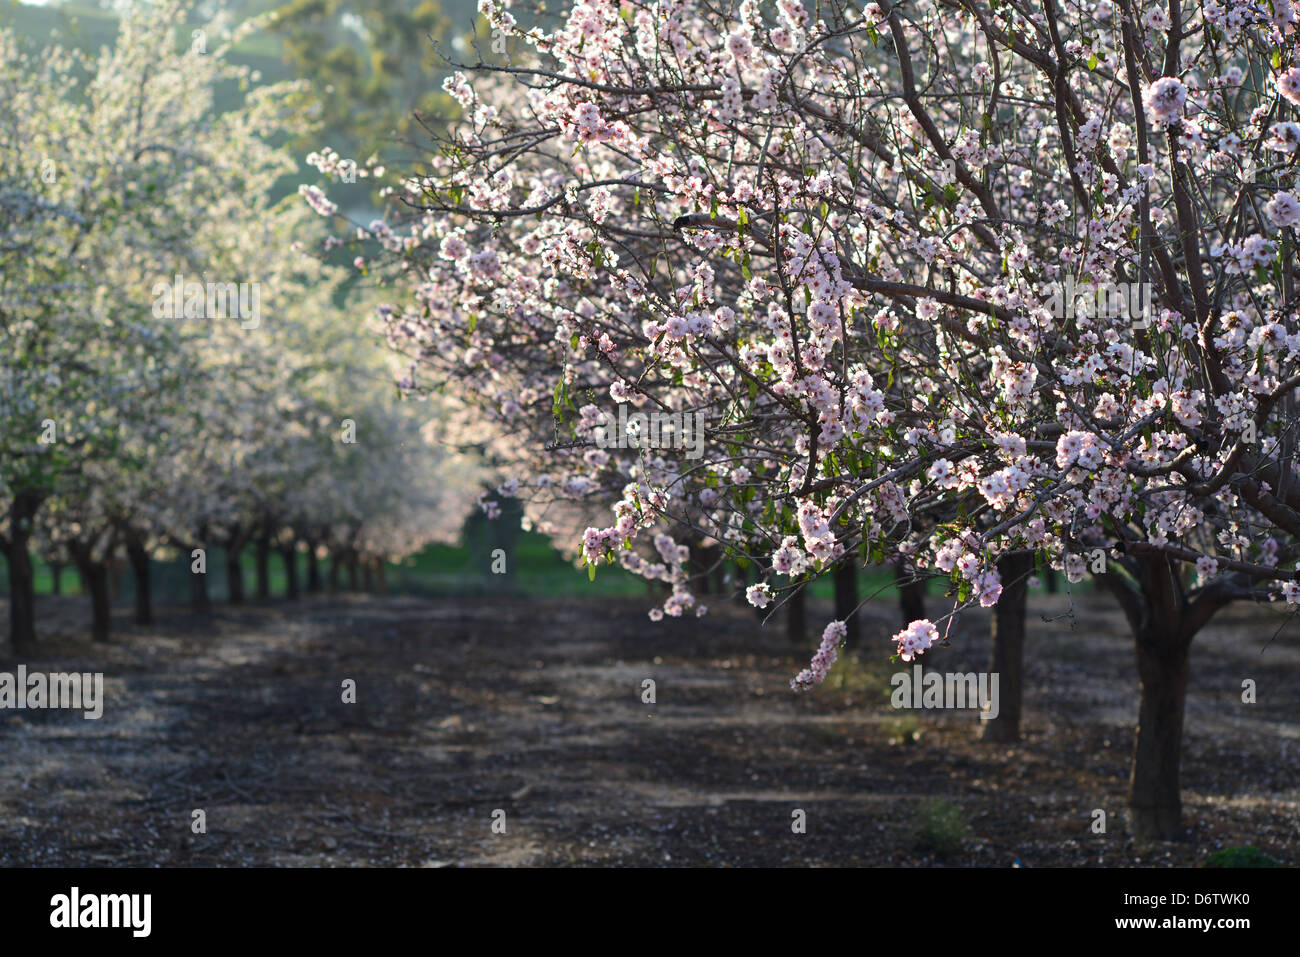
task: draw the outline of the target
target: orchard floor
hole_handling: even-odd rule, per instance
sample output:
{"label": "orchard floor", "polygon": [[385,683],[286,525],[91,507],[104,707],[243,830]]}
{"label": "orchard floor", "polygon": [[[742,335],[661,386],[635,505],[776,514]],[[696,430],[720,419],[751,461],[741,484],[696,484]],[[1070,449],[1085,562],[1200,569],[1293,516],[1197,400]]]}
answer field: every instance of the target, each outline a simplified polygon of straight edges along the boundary
{"label": "orchard floor", "polygon": [[[651,623],[643,601],[577,602],[343,597],[217,610],[206,620],[164,607],[154,628],[134,628],[121,612],[114,644],[91,646],[80,599],[40,599],[43,643],[29,670],[105,672],[106,708],[99,722],[65,711],[0,711],[0,865],[235,866],[895,865],[1196,866],[1216,848],[1250,843],[1291,864],[1300,861],[1300,621],[1268,641],[1284,618],[1274,609],[1229,609],[1195,644],[1183,762],[1186,842],[1138,846],[1128,834],[1124,810],[1137,685],[1129,642],[1108,599],[1082,595],[1071,623],[1065,595],[1032,597],[1024,741],[1015,747],[980,742],[973,712],[894,711],[888,700],[894,605],[879,601],[864,610],[864,648],[816,693],[795,696],[787,684],[810,650],[791,647],[778,620],[760,629],[752,613],[723,600],[703,619]],[[917,845],[916,813],[935,798],[957,804],[970,829],[961,850],[941,855]],[[973,614],[934,662],[943,671],[986,668],[988,618]],[[1241,703],[1242,681],[1256,681],[1258,703]],[[190,832],[195,808],[206,812],[206,835]],[[356,681],[356,704],[341,702],[344,679]],[[808,621],[815,633],[830,611],[812,606]],[[643,680],[654,679],[656,702],[642,703]],[[806,834],[791,831],[794,810],[806,813]],[[1106,833],[1092,832],[1095,809],[1106,811]],[[505,834],[493,832],[494,811],[504,812]],[[18,661],[0,653],[0,671],[14,671]]]}

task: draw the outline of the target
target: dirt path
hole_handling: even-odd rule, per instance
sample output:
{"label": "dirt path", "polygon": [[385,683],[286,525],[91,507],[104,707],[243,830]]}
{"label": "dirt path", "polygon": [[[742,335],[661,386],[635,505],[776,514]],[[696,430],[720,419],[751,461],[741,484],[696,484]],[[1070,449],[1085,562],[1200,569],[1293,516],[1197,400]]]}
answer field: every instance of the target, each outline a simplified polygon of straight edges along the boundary
{"label": "dirt path", "polygon": [[[1198,864],[1215,848],[1252,842],[1285,861],[1300,862],[1300,625],[1261,650],[1280,619],[1252,609],[1223,618],[1195,646],[1183,775],[1189,843],[1136,848],[1126,833],[1122,814],[1136,704],[1131,651],[1109,609],[1081,612],[1075,623],[1040,621],[1065,610],[1063,597],[1038,600],[1031,625],[1025,743],[1014,748],[977,742],[972,713],[897,712],[888,705],[890,606],[873,607],[865,632],[867,649],[813,696],[793,696],[787,682],[807,657],[743,609],[720,605],[703,619],[653,624],[643,604],[341,598],[221,612],[205,621],[165,608],[155,629],[122,628],[113,646],[93,647],[79,637],[80,602],[43,599],[48,636],[31,670],[105,672],[107,704],[100,722],[72,712],[0,710],[0,864],[74,865],[876,865],[932,862],[915,844],[915,812],[936,797],[955,803],[970,827],[965,847],[941,860],[954,865]],[[938,666],[958,672],[985,668],[987,624],[973,617]],[[1240,703],[1244,678],[1258,681],[1258,704]],[[190,833],[192,810],[206,811],[207,834]],[[1108,811],[1105,835],[1089,830],[1097,808]],[[343,680],[356,681],[357,703],[341,702]],[[795,809],[806,812],[807,833],[791,832]],[[643,680],[655,680],[656,703],[642,703]],[[505,834],[491,830],[497,809],[504,812]]]}

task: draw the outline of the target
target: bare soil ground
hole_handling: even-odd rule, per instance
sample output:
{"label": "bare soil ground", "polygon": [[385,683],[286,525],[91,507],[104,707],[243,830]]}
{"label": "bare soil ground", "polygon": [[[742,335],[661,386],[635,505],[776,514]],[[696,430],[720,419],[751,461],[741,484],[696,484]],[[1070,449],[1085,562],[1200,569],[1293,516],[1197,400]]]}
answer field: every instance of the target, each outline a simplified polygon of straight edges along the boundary
{"label": "bare soil ground", "polygon": [[[181,608],[163,608],[153,629],[134,628],[122,613],[113,645],[90,645],[81,599],[41,599],[42,648],[29,670],[105,672],[107,703],[99,722],[69,711],[0,711],[0,865],[185,866],[919,865],[1060,866],[1198,865],[1216,848],[1252,843],[1288,863],[1300,863],[1300,622],[1269,641],[1284,619],[1276,609],[1231,608],[1196,640],[1182,765],[1187,841],[1138,846],[1127,833],[1123,810],[1137,698],[1131,647],[1109,601],[1085,595],[1070,622],[1066,596],[1032,597],[1024,741],[1014,747],[980,742],[974,712],[894,711],[888,700],[894,605],[877,601],[864,611],[864,647],[813,694],[795,696],[787,685],[810,651],[787,642],[779,621],[760,628],[752,612],[722,601],[703,619],[651,623],[644,602],[382,599],[353,596],[232,609],[197,619]],[[932,798],[958,805],[970,828],[962,850],[938,856],[917,846],[914,816]],[[987,668],[987,618],[971,616],[934,664],[946,672]],[[191,834],[192,810],[206,811],[207,834]],[[1242,681],[1256,680],[1258,703],[1241,702]],[[1094,808],[1108,812],[1106,834],[1092,833]],[[342,703],[343,680],[356,680],[357,703]],[[791,831],[794,810],[806,811],[806,834]],[[656,681],[654,705],[641,701],[646,678]],[[491,830],[496,810],[504,811],[505,834]],[[831,617],[814,604],[809,625]]]}

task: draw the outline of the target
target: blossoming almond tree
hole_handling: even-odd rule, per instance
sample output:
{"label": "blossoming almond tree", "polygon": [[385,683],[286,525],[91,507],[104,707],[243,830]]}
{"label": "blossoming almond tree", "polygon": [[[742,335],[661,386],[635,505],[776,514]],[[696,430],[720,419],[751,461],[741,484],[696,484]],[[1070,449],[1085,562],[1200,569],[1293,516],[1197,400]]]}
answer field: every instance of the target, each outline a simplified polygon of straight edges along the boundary
{"label": "blossoming almond tree", "polygon": [[[184,5],[167,2],[137,7],[122,20],[116,42],[92,57],[54,43],[34,52],[19,51],[11,33],[0,38],[5,49],[3,118],[5,180],[29,214],[4,223],[7,241],[22,252],[5,263],[3,312],[9,399],[18,414],[4,416],[7,454],[0,463],[15,506],[23,505],[28,525],[43,501],[59,497],[60,505],[49,517],[96,594],[96,636],[106,637],[107,611],[103,567],[142,486],[131,480],[157,458],[165,424],[181,400],[179,386],[194,376],[195,327],[158,314],[154,286],[180,272],[226,281],[224,249],[237,245],[240,226],[264,211],[269,184],[293,165],[266,137],[288,127],[293,89],[290,84],[256,90],[240,110],[212,113],[218,83],[249,78],[224,57],[238,35],[214,24],[214,49],[178,46],[174,28],[184,20]],[[31,645],[30,580],[14,583],[13,640],[20,649]],[[11,570],[26,565],[25,541],[9,548]]]}
{"label": "blossoming almond tree", "polygon": [[[166,543],[190,552],[212,540],[227,545],[239,584],[239,548],[252,536],[292,552],[299,529],[328,527],[338,519],[338,501],[321,486],[344,488],[371,559],[418,548],[469,502],[443,490],[447,458],[420,440],[421,418],[432,406],[396,408],[386,357],[370,346],[377,332],[339,323],[338,271],[302,251],[320,224],[296,197],[275,200],[275,185],[297,162],[283,140],[305,132],[294,83],[254,87],[227,110],[217,110],[219,86],[257,80],[227,59],[231,46],[258,23],[207,25],[212,45],[176,43],[187,6],[166,0],[128,9],[114,44],[89,57],[54,43],[30,53],[0,30],[0,388],[0,489],[6,503],[0,534],[11,578],[11,636],[17,651],[29,652],[36,634],[29,546],[35,530],[51,556],[75,559],[91,594],[94,638],[108,638],[110,619],[106,564],[124,544],[137,574],[137,619],[146,622],[148,552]],[[361,467],[335,461],[340,419],[350,416],[373,427],[359,445]],[[311,478],[318,495],[302,494]]]}
{"label": "blossoming almond tree", "polygon": [[[953,580],[960,604],[1000,602],[1011,555],[1037,553],[1078,581],[1094,548],[1104,549],[1097,576],[1118,598],[1132,627],[1141,689],[1130,798],[1137,833],[1168,838],[1182,834],[1178,771],[1189,642],[1218,609],[1236,598],[1300,600],[1295,544],[1300,512],[1294,455],[1300,340],[1294,254],[1300,69],[1290,3],[1010,2],[820,3],[815,17],[800,3],[573,2],[554,32],[522,25],[498,2],[483,0],[481,13],[537,51],[530,63],[467,63],[446,85],[466,113],[439,154],[402,184],[408,212],[372,229],[410,295],[386,310],[392,344],[411,358],[405,386],[453,388],[477,401],[485,416],[521,437],[519,488],[614,500],[609,523],[586,531],[584,555],[674,582],[669,615],[692,606],[681,540],[706,534],[782,577],[822,574],[851,553],[872,561],[899,557]],[[704,417],[704,451],[601,449],[602,413],[619,408]],[[942,639],[943,619],[914,621],[894,638],[907,661]],[[834,663],[844,626],[834,621],[796,687],[814,686]],[[773,601],[765,581],[748,588],[754,605]]]}

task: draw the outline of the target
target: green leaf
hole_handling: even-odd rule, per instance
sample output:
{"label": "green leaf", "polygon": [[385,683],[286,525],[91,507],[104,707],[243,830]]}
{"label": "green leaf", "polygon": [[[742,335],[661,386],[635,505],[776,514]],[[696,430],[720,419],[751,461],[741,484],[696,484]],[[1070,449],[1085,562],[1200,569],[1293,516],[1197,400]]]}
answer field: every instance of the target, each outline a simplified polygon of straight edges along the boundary
{"label": "green leaf", "polygon": [[1089,56],[1087,63],[1088,69],[1091,71],[1095,70],[1099,61],[1095,53]]}
{"label": "green leaf", "polygon": [[596,577],[596,569],[595,564],[589,562],[587,566],[588,572],[589,581],[594,582]]}

